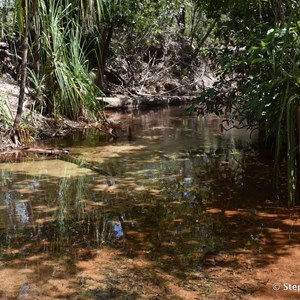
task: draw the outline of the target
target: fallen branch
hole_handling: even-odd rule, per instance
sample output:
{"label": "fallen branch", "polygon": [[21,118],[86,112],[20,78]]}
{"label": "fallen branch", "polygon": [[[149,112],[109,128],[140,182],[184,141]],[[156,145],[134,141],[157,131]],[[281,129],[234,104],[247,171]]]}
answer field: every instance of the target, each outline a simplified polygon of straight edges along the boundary
{"label": "fallen branch", "polygon": [[56,155],[69,154],[69,150],[65,149],[59,149],[45,148],[47,149],[39,148],[16,148],[16,149],[8,151],[4,151],[0,152],[0,155],[5,155],[9,154],[22,153],[20,152],[39,154]]}
{"label": "fallen branch", "polygon": [[23,148],[22,151],[26,152],[30,152],[40,154],[51,154],[55,155],[64,154],[69,154],[69,150],[65,149],[61,149],[45,148],[47,149],[39,148]]}

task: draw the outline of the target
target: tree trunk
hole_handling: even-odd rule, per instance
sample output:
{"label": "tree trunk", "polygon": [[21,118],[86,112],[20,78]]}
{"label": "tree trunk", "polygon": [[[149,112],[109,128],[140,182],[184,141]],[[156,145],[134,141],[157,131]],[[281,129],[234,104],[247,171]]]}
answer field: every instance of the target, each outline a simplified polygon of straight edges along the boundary
{"label": "tree trunk", "polygon": [[[34,19],[30,22],[37,25],[33,26],[34,33],[33,40],[33,54],[34,70],[36,77],[39,78],[40,72],[40,37],[41,27],[38,12],[37,14],[38,8],[38,6],[37,1],[33,1],[32,7],[32,11],[31,13],[33,17],[31,18]],[[35,18],[35,22],[33,22],[34,20]]]}
{"label": "tree trunk", "polygon": [[275,26],[279,26],[280,27],[284,25],[285,23],[285,5],[282,0],[277,0],[274,5],[275,22]]}
{"label": "tree trunk", "polygon": [[186,20],[185,22],[186,14],[186,10],[184,5],[182,5],[180,13],[178,17],[177,18],[177,22],[180,29],[179,31],[182,36],[185,32],[186,26]]}
{"label": "tree trunk", "polygon": [[[297,120],[298,128],[298,146],[299,144],[298,149],[298,159],[300,163],[300,105],[298,108],[298,116]],[[300,165],[299,168],[300,170]]]}
{"label": "tree trunk", "polygon": [[197,24],[196,21],[196,15],[199,19],[198,12],[199,7],[196,5],[197,6],[193,8],[191,20],[191,24],[190,35],[191,39],[190,44],[192,46],[194,41]]}
{"label": "tree trunk", "polygon": [[216,19],[215,19],[208,29],[207,31],[201,40],[198,44],[196,48],[192,54],[192,59],[195,59],[197,56],[201,48],[209,36],[210,34],[213,30],[216,25],[218,20]]}
{"label": "tree trunk", "polygon": [[23,107],[25,94],[25,90],[27,74],[27,67],[28,45],[28,33],[29,29],[28,26],[28,22],[26,22],[24,36],[23,35],[22,48],[22,63],[20,73],[21,77],[20,78],[20,89],[18,103],[17,111],[14,122],[13,129],[12,137],[14,141],[16,144],[20,144],[20,139],[18,133],[19,125],[20,125],[23,112]]}
{"label": "tree trunk", "polygon": [[282,1],[283,0],[279,0],[278,3],[278,13],[279,25],[282,26],[285,24],[285,6]]}
{"label": "tree trunk", "polygon": [[99,47],[98,68],[96,83],[102,91],[103,88],[104,80],[104,74],[106,66],[106,61],[108,56],[108,52],[113,33],[113,26],[110,24],[104,28],[102,34]]}
{"label": "tree trunk", "polygon": [[[7,20],[8,9],[7,8],[7,1],[3,1],[5,2],[1,5],[3,5],[1,9],[1,22],[2,24],[6,24]],[[4,36],[5,38],[5,29],[4,31],[5,26],[1,26],[1,30],[0,37],[2,40]]]}

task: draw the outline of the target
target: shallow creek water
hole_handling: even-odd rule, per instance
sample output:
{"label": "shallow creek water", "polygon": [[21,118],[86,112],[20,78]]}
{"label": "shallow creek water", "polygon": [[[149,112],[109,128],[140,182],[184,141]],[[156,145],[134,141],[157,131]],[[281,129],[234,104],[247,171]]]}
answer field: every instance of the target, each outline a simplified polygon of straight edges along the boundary
{"label": "shallow creek water", "polygon": [[[155,262],[155,267],[166,272],[201,272],[206,256],[224,250],[233,237],[232,228],[219,213],[226,209],[245,209],[251,211],[254,205],[274,196],[270,193],[271,176],[261,175],[265,165],[259,161],[252,145],[256,143],[247,131],[234,129],[227,132],[220,132],[220,120],[213,116],[206,117],[186,116],[181,106],[154,111],[132,113],[129,117],[115,112],[112,116],[131,126],[132,140],[128,141],[126,132],[122,132],[122,137],[114,142],[107,141],[106,137],[93,130],[89,130],[68,136],[47,141],[44,146],[68,148],[77,160],[97,167],[98,172],[88,167],[59,159],[42,158],[14,163],[0,163],[0,272],[8,267],[21,283],[10,294],[9,287],[1,294],[26,298],[31,283],[35,282],[35,292],[38,296],[50,294],[50,290],[41,295],[39,283],[47,283],[54,278],[76,278],[77,287],[73,287],[73,297],[85,286],[77,276],[81,272],[80,263],[89,259],[94,250],[108,255],[117,249],[132,262],[141,255],[150,262]],[[98,297],[90,295],[84,299],[105,299],[99,293]],[[245,235],[244,243],[255,236],[255,228],[252,235]],[[72,297],[62,293],[52,297]]]}

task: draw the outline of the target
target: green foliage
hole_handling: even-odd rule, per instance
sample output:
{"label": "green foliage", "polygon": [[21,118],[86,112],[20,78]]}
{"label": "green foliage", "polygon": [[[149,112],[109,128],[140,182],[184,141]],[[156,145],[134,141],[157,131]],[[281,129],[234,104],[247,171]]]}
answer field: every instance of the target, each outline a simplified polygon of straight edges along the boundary
{"label": "green foliage", "polygon": [[1,96],[0,97],[0,121],[5,127],[6,128],[10,128],[12,127],[14,122],[14,118],[10,105],[9,101],[5,98]]}
{"label": "green foliage", "polygon": [[47,109],[57,115],[64,115],[75,120],[82,114],[84,109],[87,109],[90,114],[97,114],[97,104],[95,96],[101,92],[94,83],[94,79],[88,68],[88,63],[84,49],[84,39],[82,34],[82,30],[72,17],[72,13],[71,4],[64,8],[55,1],[50,1],[48,9],[44,1],[40,1],[40,15],[43,31],[40,37],[42,51],[41,55],[44,60],[44,64],[43,68],[45,89],[44,94],[47,95],[48,103]]}
{"label": "green foliage", "polygon": [[275,170],[278,178],[279,163],[283,150],[286,150],[288,186],[288,205],[295,205],[297,174],[296,153],[300,151],[297,146],[297,111],[300,104],[300,70],[299,66],[300,56],[300,24],[292,12],[289,21],[283,26],[269,29],[263,38],[259,39],[249,37],[248,42],[234,41],[236,46],[223,46],[218,52],[210,53],[211,56],[218,55],[218,64],[215,68],[218,72],[219,77],[213,88],[209,89],[199,97],[200,109],[204,112],[213,112],[224,115],[228,121],[239,119],[241,126],[246,126],[252,129],[258,127],[268,141],[275,144]]}
{"label": "green foliage", "polygon": [[[91,116],[97,114],[99,107],[95,97],[101,93],[95,82],[94,74],[89,70],[89,63],[87,59],[87,43],[84,33],[87,29],[86,24],[82,21],[84,16],[96,16],[100,22],[105,10],[109,10],[109,3],[117,1],[104,1],[100,0],[89,2],[67,0],[59,2],[53,0],[47,1],[37,1],[33,0],[23,1],[19,0],[14,2],[14,19],[9,14],[9,20],[13,20],[9,26],[3,23],[4,28],[3,31],[10,34],[5,36],[9,40],[9,44],[14,44],[15,48],[19,50],[19,41],[25,28],[25,24],[29,22],[30,28],[30,55],[29,59],[35,64],[34,68],[29,70],[29,79],[35,90],[37,97],[46,97],[45,102],[44,111],[50,115],[63,115],[73,119],[78,119],[79,115],[88,112]],[[12,11],[11,7],[6,7],[6,10]]]}
{"label": "green foliage", "polygon": [[45,75],[42,76],[42,78],[39,78],[35,72],[33,70],[29,69],[28,70],[28,80],[35,96],[39,99],[44,99],[46,95],[43,93],[45,92],[44,89]]}
{"label": "green foliage", "polygon": [[293,206],[295,201],[296,177],[296,151],[300,151],[296,149],[296,125],[297,111],[300,104],[300,71],[299,67],[300,55],[300,32],[298,23],[289,23],[281,28],[276,28],[269,30],[265,38],[261,42],[261,44],[250,48],[247,61],[248,73],[253,74],[245,85],[241,87],[244,95],[245,104],[243,113],[249,122],[250,115],[252,123],[256,122],[260,125],[260,129],[263,130],[267,138],[275,138],[276,142],[275,152],[276,172],[278,172],[278,167],[282,146],[285,145],[287,155],[289,204]]}

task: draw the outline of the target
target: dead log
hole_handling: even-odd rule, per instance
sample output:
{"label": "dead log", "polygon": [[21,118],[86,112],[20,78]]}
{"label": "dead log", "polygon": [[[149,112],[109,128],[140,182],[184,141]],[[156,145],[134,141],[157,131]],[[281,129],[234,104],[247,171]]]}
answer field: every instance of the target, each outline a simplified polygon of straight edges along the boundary
{"label": "dead log", "polygon": [[17,149],[6,151],[0,151],[0,163],[17,163],[22,162],[26,160],[39,160],[43,155],[43,160],[46,159],[51,159],[56,158],[61,155],[66,155],[70,152],[69,151],[65,149],[52,149],[32,148],[17,148]]}
{"label": "dead log", "polygon": [[31,153],[36,154],[53,155],[60,155],[65,154],[63,155],[69,154],[69,150],[68,149],[64,149],[42,148],[30,148],[25,147],[21,148],[17,148],[13,150],[5,151],[0,151],[0,156],[4,155],[20,153]]}
{"label": "dead log", "polygon": [[22,148],[21,151],[34,153],[39,154],[56,155],[60,155],[65,154],[63,155],[69,154],[69,150],[60,148],[62,149],[45,148],[47,149],[39,148]]}

